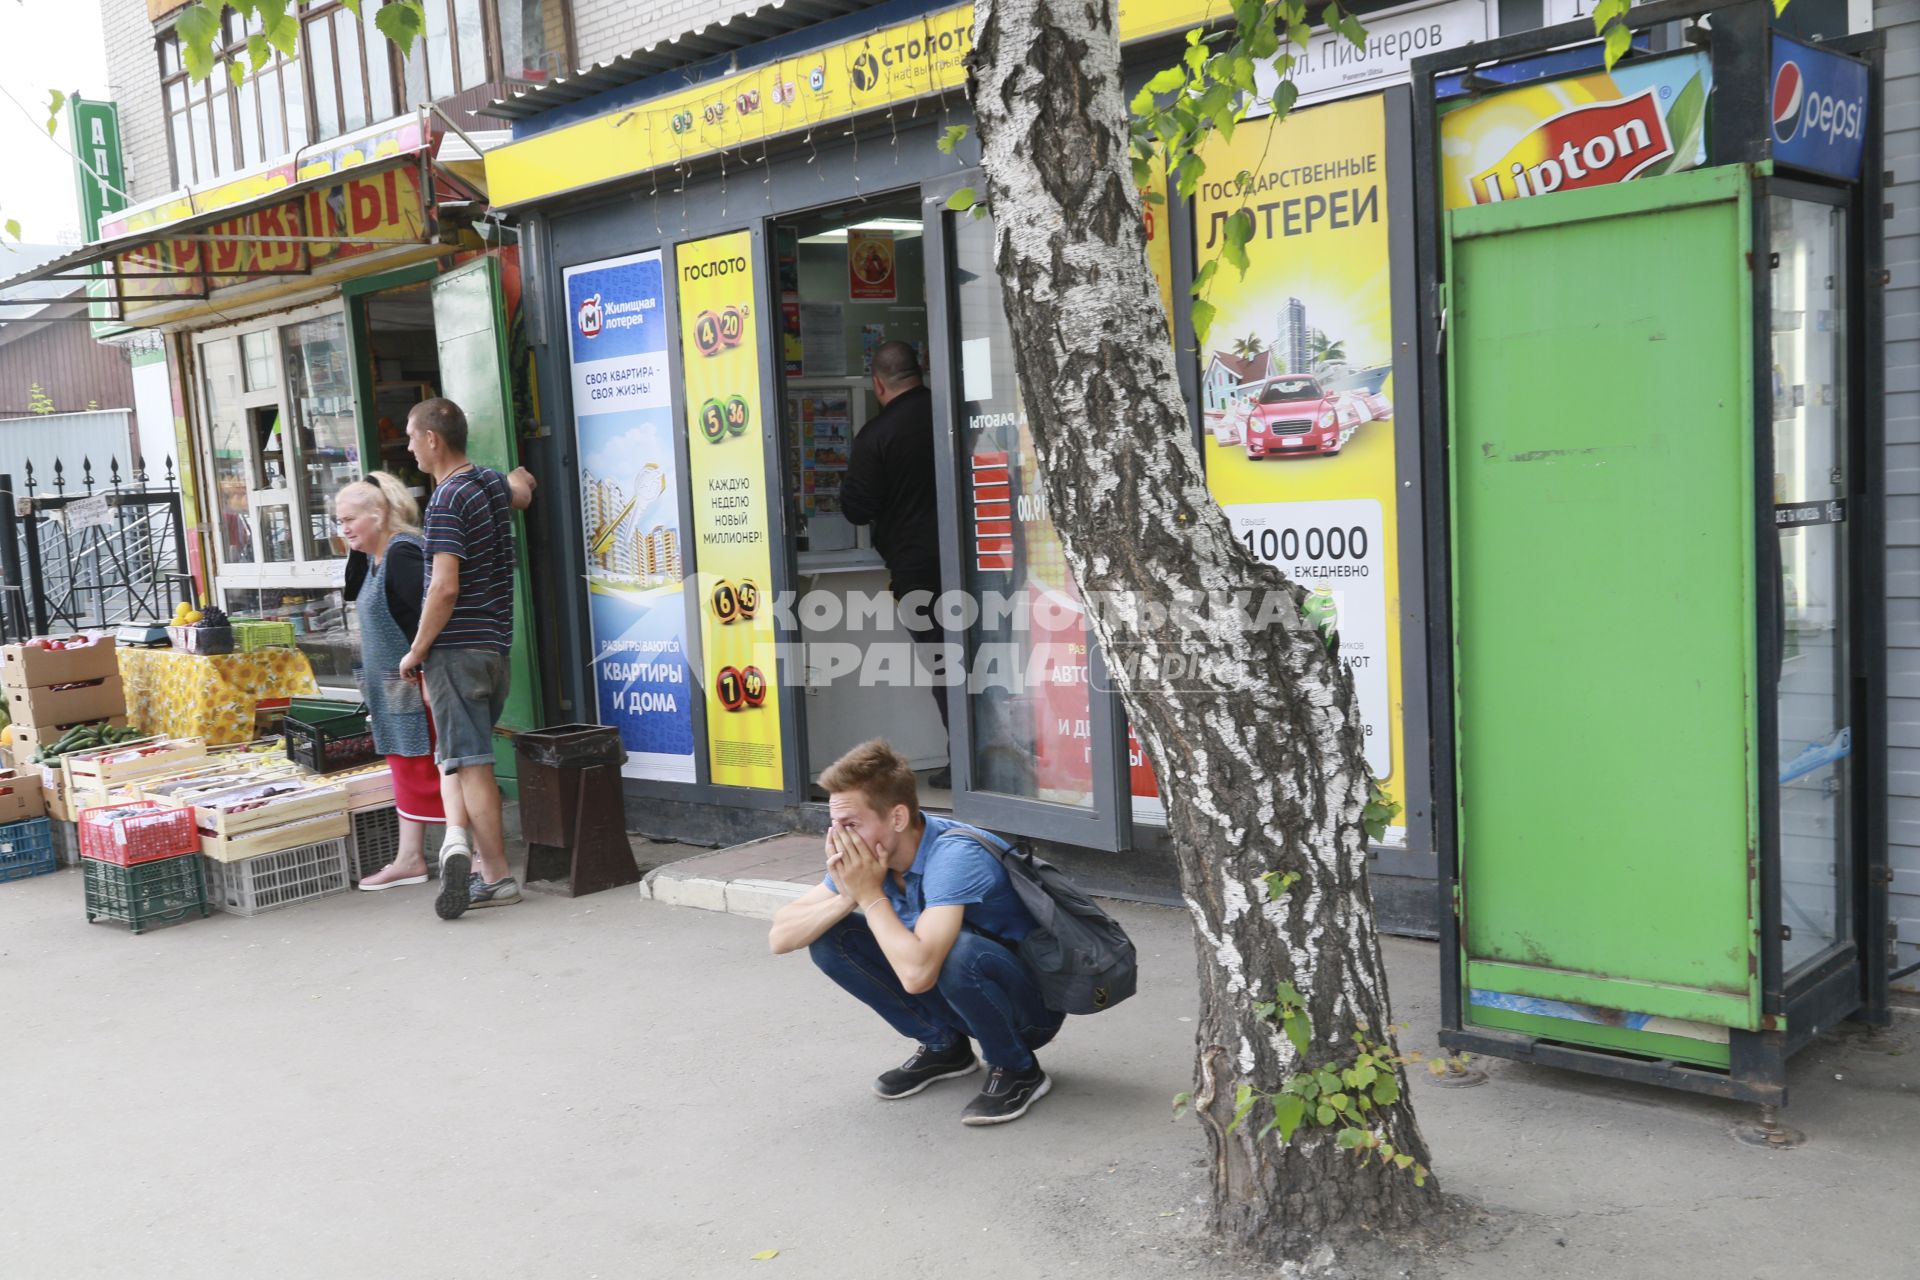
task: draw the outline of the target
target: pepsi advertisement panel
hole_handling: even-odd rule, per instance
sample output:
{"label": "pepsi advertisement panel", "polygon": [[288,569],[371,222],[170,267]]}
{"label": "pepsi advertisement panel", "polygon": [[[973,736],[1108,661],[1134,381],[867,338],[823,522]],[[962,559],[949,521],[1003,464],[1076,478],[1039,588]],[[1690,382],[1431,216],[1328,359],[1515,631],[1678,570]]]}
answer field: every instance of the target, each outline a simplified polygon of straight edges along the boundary
{"label": "pepsi advertisement panel", "polygon": [[696,780],[692,687],[686,641],[683,554],[684,521],[675,451],[661,255],[656,251],[573,267],[563,272],[570,325],[571,387],[581,473],[594,680],[600,722],[618,727],[629,757],[623,771],[628,777],[690,783]]}
{"label": "pepsi advertisement panel", "polygon": [[1772,76],[1770,97],[1773,156],[1776,163],[1852,182],[1861,176],[1869,118],[1868,101],[1870,79],[1867,66],[1851,57],[1801,44],[1777,34],[1773,36]]}

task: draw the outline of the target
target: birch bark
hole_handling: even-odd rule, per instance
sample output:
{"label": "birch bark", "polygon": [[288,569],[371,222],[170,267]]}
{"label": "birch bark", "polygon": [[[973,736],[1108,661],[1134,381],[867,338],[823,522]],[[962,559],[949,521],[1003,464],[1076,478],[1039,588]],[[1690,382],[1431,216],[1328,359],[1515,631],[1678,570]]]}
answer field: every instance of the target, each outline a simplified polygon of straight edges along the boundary
{"label": "birch bark", "polygon": [[[1194,1098],[1212,1150],[1213,1223],[1220,1235],[1269,1259],[1306,1259],[1316,1248],[1408,1227],[1440,1204],[1436,1185],[1335,1146],[1335,1128],[1304,1125],[1290,1143],[1260,1136],[1265,1110],[1228,1134],[1238,1083],[1271,1093],[1303,1068],[1352,1063],[1356,1029],[1385,1040],[1391,1019],[1367,881],[1363,810],[1369,794],[1361,725],[1350,677],[1298,610],[1304,593],[1240,546],[1205,485],[1144,245],[1141,202],[1131,177],[1115,3],[1092,0],[977,0],[970,86],[1017,369],[1053,520],[1133,724],[1158,773],[1198,944],[1201,988]],[[1304,1059],[1275,1022],[1254,1012],[1283,979],[1303,993],[1313,1030]],[[1403,1082],[1399,1100],[1374,1112],[1375,1128],[1397,1149],[1430,1164]],[[1160,604],[1241,599],[1237,610],[1110,607],[1127,600]],[[1299,875],[1291,890],[1272,903],[1261,878],[1275,870]]]}

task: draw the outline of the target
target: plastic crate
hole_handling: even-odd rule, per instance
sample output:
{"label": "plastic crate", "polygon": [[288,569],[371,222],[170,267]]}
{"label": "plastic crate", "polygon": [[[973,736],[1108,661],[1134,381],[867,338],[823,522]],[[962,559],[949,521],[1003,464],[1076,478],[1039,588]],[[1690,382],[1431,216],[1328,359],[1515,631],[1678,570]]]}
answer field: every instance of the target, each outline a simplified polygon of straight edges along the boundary
{"label": "plastic crate", "polygon": [[[396,859],[399,851],[400,819],[395,807],[354,812],[352,833],[349,838],[349,858],[355,883],[376,872]],[[437,844],[426,842],[425,859],[430,875],[437,872],[439,853]]]}
{"label": "plastic crate", "polygon": [[49,820],[43,817],[0,825],[0,882],[22,879],[54,871],[59,867]]}
{"label": "plastic crate", "polygon": [[281,721],[287,757],[313,773],[324,774],[368,764],[379,759],[365,707],[361,704],[298,698],[294,700]]}
{"label": "plastic crate", "polygon": [[235,646],[235,636],[231,625],[208,626],[196,624],[186,628],[186,651],[196,655],[209,656],[233,653]]}
{"label": "plastic crate", "polygon": [[135,934],[143,931],[148,925],[183,919],[195,910],[203,917],[210,914],[200,856],[191,854],[128,866],[82,858],[87,921],[106,919],[127,923]]}
{"label": "plastic crate", "polygon": [[200,842],[192,809],[156,800],[133,800],[83,810],[78,817],[81,857],[126,866],[198,852]]}
{"label": "plastic crate", "polygon": [[239,916],[254,916],[264,912],[349,891],[351,885],[346,839],[333,839],[229,863],[200,858],[208,883],[208,895],[214,908]]}
{"label": "plastic crate", "polygon": [[236,651],[249,652],[271,647],[292,647],[295,642],[294,628],[290,622],[243,619],[233,619],[231,625]]}

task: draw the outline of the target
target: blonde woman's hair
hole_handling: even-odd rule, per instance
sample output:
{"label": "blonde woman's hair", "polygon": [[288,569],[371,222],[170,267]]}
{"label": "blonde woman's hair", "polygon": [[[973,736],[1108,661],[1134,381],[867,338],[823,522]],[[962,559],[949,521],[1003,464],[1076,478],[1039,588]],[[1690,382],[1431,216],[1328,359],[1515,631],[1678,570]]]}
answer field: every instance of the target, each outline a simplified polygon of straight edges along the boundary
{"label": "blonde woman's hair", "polygon": [[336,498],[336,507],[339,498],[353,492],[356,499],[381,513],[383,527],[390,533],[421,533],[419,505],[398,478],[384,471],[374,471],[341,487]]}

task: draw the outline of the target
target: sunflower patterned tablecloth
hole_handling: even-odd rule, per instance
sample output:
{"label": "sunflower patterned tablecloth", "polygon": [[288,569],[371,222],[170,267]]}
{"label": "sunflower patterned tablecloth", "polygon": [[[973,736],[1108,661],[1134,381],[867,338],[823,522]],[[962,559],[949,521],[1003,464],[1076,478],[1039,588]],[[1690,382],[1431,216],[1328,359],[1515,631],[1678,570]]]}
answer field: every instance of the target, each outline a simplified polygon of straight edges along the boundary
{"label": "sunflower patterned tablecloth", "polygon": [[273,648],[219,655],[196,655],[177,650],[121,647],[118,653],[130,724],[153,734],[202,737],[209,746],[247,742],[254,737],[254,717],[258,700],[312,695],[319,691],[308,658],[296,648]]}

